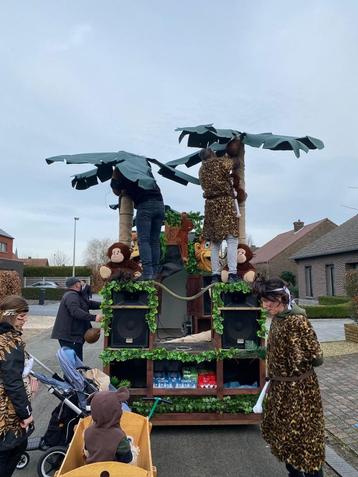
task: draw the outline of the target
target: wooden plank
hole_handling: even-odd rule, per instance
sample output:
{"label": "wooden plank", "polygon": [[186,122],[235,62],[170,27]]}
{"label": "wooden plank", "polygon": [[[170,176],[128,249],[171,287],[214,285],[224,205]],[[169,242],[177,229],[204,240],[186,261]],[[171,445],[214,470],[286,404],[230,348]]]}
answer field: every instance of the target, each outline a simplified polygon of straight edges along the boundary
{"label": "wooden plank", "polygon": [[153,360],[147,360],[147,397],[153,397],[153,386],[154,368],[154,364]]}
{"label": "wooden plank", "polygon": [[222,399],[224,391],[224,381],[223,360],[217,360],[216,365],[216,371],[217,387],[217,397],[221,399]]}
{"label": "wooden plank", "polygon": [[254,310],[261,311],[261,308],[259,307],[249,307],[239,306],[237,307],[219,307],[218,310],[237,310],[243,311],[246,310]]}
{"label": "wooden plank", "polygon": [[111,308],[114,309],[148,309],[150,308],[146,305],[112,305]]}
{"label": "wooden plank", "polygon": [[250,394],[256,394],[258,395],[262,389],[259,387],[256,388],[224,388],[223,394],[226,395],[231,395]]}
{"label": "wooden plank", "polygon": [[147,388],[129,388],[130,396],[146,396],[147,394]]}
{"label": "wooden plank", "polygon": [[174,426],[197,425],[230,425],[259,424],[261,421],[262,415],[253,413],[249,414],[243,414],[239,413],[235,414],[201,413],[174,413],[168,414],[158,414],[153,417],[151,421],[154,426],[165,426],[169,425]]}
{"label": "wooden plank", "polygon": [[159,396],[168,395],[172,396],[176,395],[181,396],[216,396],[217,392],[216,388],[207,389],[209,388],[153,388],[153,394]]}

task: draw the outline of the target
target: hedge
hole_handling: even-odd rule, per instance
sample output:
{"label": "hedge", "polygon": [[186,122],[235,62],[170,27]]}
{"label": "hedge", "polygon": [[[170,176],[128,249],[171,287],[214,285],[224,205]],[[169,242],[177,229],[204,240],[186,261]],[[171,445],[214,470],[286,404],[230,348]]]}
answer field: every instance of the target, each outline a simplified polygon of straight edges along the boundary
{"label": "hedge", "polygon": [[[68,277],[72,276],[72,266],[51,266],[45,267],[25,266],[23,275],[26,277]],[[75,270],[76,272],[76,276],[86,277],[91,276],[92,272],[91,268],[83,266],[76,266]]]}
{"label": "hedge", "polygon": [[311,305],[303,307],[306,311],[308,318],[349,318],[351,315],[351,309],[350,302],[336,305]]}
{"label": "hedge", "polygon": [[350,298],[346,296],[319,296],[318,299],[320,305],[337,305],[349,302]]}
{"label": "hedge", "polygon": [[[45,300],[61,300],[61,299],[63,295],[67,290],[62,288],[45,288]],[[40,295],[40,292],[41,288],[33,288],[29,287],[27,288],[22,288],[22,295],[25,299],[38,300]]]}
{"label": "hedge", "polygon": [[0,300],[9,295],[19,295],[21,288],[21,280],[18,273],[15,271],[0,270]]}

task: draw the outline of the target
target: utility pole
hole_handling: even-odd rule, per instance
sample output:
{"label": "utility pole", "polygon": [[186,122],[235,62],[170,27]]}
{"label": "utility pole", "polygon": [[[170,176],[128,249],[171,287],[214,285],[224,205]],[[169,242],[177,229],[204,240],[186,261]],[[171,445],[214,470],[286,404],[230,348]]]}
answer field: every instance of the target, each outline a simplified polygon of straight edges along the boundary
{"label": "utility pole", "polygon": [[73,261],[72,276],[75,276],[75,260],[76,242],[76,224],[79,219],[79,217],[74,217],[74,233],[73,250]]}

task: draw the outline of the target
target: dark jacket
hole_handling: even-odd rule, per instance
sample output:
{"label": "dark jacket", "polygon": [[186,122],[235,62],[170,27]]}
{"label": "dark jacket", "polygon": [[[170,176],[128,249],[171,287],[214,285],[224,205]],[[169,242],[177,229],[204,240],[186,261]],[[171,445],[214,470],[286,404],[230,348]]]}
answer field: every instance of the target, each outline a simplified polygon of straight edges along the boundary
{"label": "dark jacket", "polygon": [[113,177],[111,181],[111,187],[115,195],[120,196],[122,190],[125,190],[126,194],[130,197],[134,204],[135,209],[141,203],[151,200],[158,201],[164,201],[159,187],[156,183],[152,189],[144,189],[139,186],[137,182],[133,182],[128,179],[116,169],[114,173]]}
{"label": "dark jacket", "polygon": [[81,293],[74,290],[69,290],[63,295],[52,332],[51,338],[58,339],[80,343],[84,343],[84,334],[91,326],[90,322],[95,320],[95,315],[89,313],[89,309],[99,309],[101,303],[86,299]]}
{"label": "dark jacket", "polygon": [[26,391],[22,377],[25,356],[24,351],[25,346],[21,336],[21,332],[15,330],[13,326],[6,322],[1,322],[0,325],[0,451],[13,448],[21,444],[26,438],[25,430],[21,428],[19,422],[31,416],[31,406]]}

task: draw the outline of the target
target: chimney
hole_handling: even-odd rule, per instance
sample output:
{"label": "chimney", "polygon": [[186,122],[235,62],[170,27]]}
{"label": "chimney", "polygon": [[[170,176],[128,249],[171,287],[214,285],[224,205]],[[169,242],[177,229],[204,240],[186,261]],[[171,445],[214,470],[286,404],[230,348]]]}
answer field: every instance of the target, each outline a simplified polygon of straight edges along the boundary
{"label": "chimney", "polygon": [[293,223],[294,228],[294,232],[297,232],[304,227],[304,221],[303,223],[300,219],[294,222]]}

